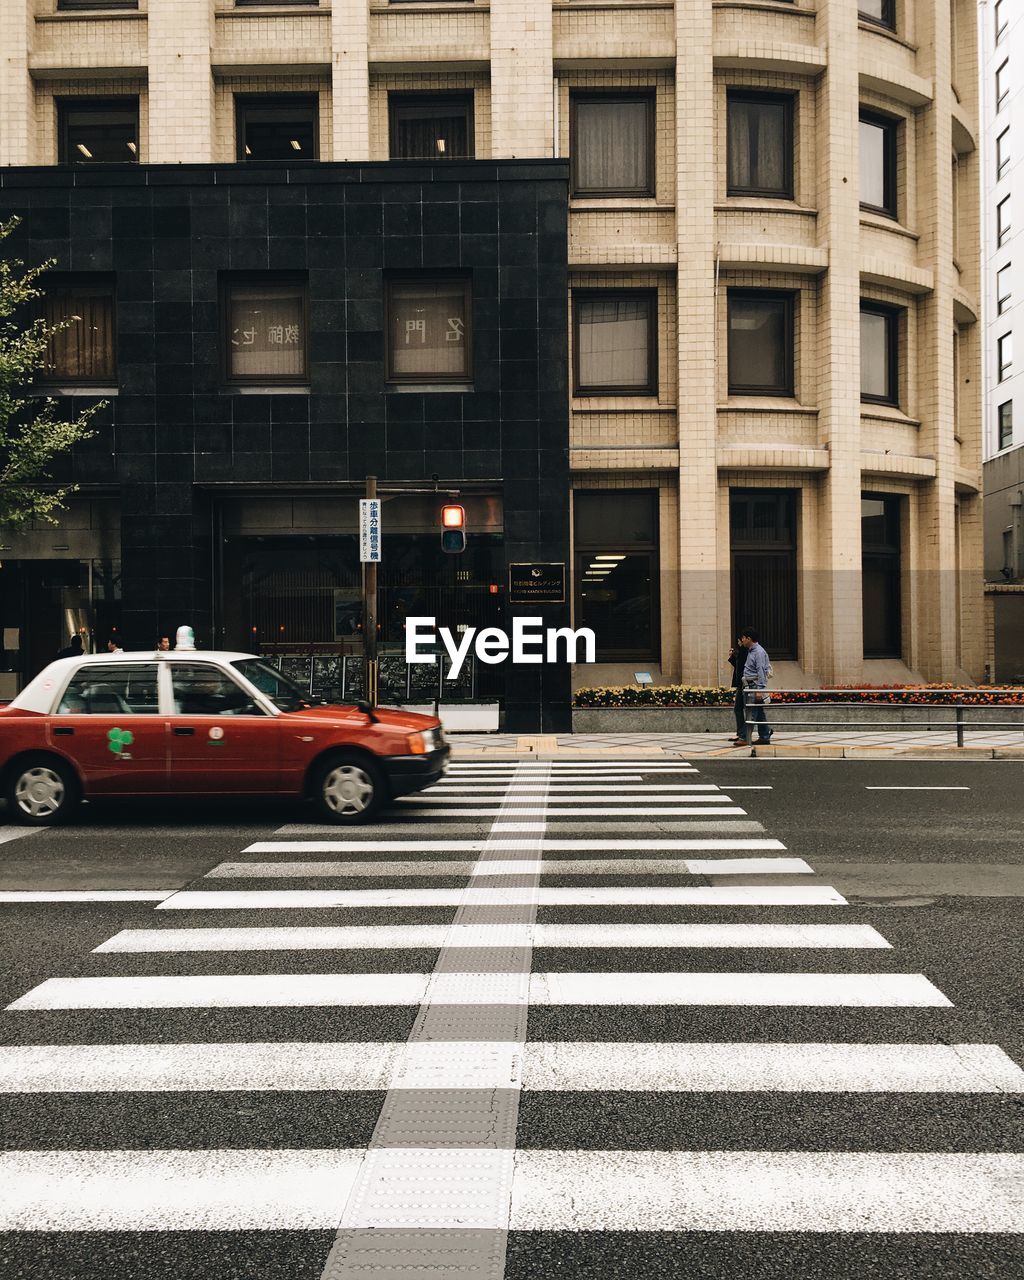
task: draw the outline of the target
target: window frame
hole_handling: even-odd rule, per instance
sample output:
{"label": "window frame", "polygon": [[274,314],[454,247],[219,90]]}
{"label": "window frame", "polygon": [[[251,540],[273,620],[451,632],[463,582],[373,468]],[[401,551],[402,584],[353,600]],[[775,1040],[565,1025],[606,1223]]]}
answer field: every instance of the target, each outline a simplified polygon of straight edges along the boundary
{"label": "window frame", "polygon": [[[655,86],[636,89],[569,89],[569,121],[570,197],[575,198],[654,198],[656,194],[657,170],[656,143],[656,124],[657,92]],[[646,143],[647,147],[646,182],[641,186],[634,188],[585,188],[580,186],[578,177],[579,145],[579,103],[621,103],[625,101],[645,103],[647,116]]]}
{"label": "window frame", "polygon": [[80,12],[114,10],[139,10],[139,0],[56,0],[56,12]]}
{"label": "window frame", "polygon": [[[656,287],[590,288],[572,288],[572,327],[573,397],[627,396],[657,396],[659,387],[658,334],[658,291]],[[578,303],[624,299],[645,301],[648,311],[647,382],[644,387],[610,385],[593,388],[580,381],[580,331]]]}
{"label": "window frame", "polygon": [[[1006,242],[1012,232],[1011,201],[1011,195],[1008,194],[996,204],[996,235],[997,247],[1002,247]],[[1007,219],[1004,224],[1003,218],[1005,209]]]}
{"label": "window frame", "polygon": [[[729,396],[796,398],[796,378],[795,355],[796,350],[795,331],[797,308],[797,291],[767,288],[731,288],[727,289],[726,308],[726,344],[727,390]],[[734,299],[740,301],[749,301],[757,299],[782,301],[785,305],[785,321],[783,359],[789,375],[784,388],[734,383],[730,354],[731,322],[731,307]]]}
{"label": "window frame", "polygon": [[[904,631],[905,609],[903,584],[904,566],[904,538],[905,508],[903,495],[866,490],[860,492],[861,510],[861,597],[863,614],[864,574],[870,568],[885,573],[890,594],[888,603],[893,608],[884,620],[888,623],[886,642],[883,648],[869,650],[863,642],[867,621],[865,616],[862,627],[862,654],[865,659],[902,659],[904,648]],[[863,536],[864,502],[881,502],[883,509],[883,521],[886,526],[893,525],[896,539],[876,543],[866,542]]]}
{"label": "window frame", "polygon": [[102,287],[109,290],[111,309],[111,372],[93,377],[78,376],[56,373],[44,368],[36,376],[37,384],[46,387],[109,387],[118,383],[119,368],[118,364],[117,321],[118,316],[116,278],[108,273],[48,273],[41,280],[42,297],[37,300],[36,314],[42,317],[47,295],[52,291],[63,291],[70,294],[77,289],[97,289]]}
{"label": "window frame", "polygon": [[[997,449],[1001,450],[1011,447],[1013,440],[1013,402],[1012,398],[997,405],[996,419],[997,435]],[[1004,420],[1004,410],[1009,410],[1008,422]]]}
{"label": "window frame", "polygon": [[875,27],[892,32],[896,32],[896,5],[895,0],[882,0],[883,17],[879,18],[864,12],[858,3],[857,15],[859,22],[867,23]]}
{"label": "window frame", "polygon": [[[1001,180],[1005,175],[1011,161],[1011,156],[1009,152],[1009,137],[1011,130],[1008,124],[997,136],[995,141],[996,151],[995,161],[996,167],[996,180]],[[1003,154],[1004,148],[1004,140],[1006,145],[1006,154]]]}
{"label": "window frame", "polygon": [[[310,313],[309,281],[306,273],[284,272],[239,272],[230,271],[221,273],[218,282],[218,315],[221,382],[230,387],[292,386],[309,387],[311,375],[309,317]],[[304,353],[304,372],[299,375],[262,373],[258,375],[239,375],[231,373],[231,354],[229,324],[232,288],[261,286],[301,286],[303,298]]]}
{"label": "window frame", "polygon": [[[795,126],[797,92],[759,90],[751,88],[737,87],[727,89],[726,196],[756,196],[787,200],[795,199],[794,176]],[[784,185],[782,190],[732,185],[729,176],[729,161],[731,150],[728,139],[732,128],[730,110],[733,101],[776,106],[783,106]]]}
{"label": "window frame", "polygon": [[1003,88],[1003,77],[1009,66],[1010,60],[1007,56],[995,70],[995,112],[1001,111],[1009,95],[1010,89],[1008,82]]}
{"label": "window frame", "polygon": [[1009,287],[1005,293],[1000,293],[1000,276],[1011,271],[1012,263],[1008,262],[996,269],[994,290],[996,302],[996,314],[1000,315],[1005,313],[1012,304],[1013,291],[1011,278]]}
{"label": "window frame", "polygon": [[[1012,375],[1013,361],[1013,348],[1012,339],[1013,335],[1011,330],[998,337],[996,354],[997,382],[1001,383],[1005,381]],[[1009,359],[1004,361],[1004,344],[1008,344]]]}
{"label": "window frame", "polygon": [[883,155],[883,205],[879,206],[860,200],[858,205],[862,210],[899,221],[898,170],[901,119],[868,109],[860,108],[858,116],[858,123],[868,124],[882,130],[884,134]]}
{"label": "window frame", "polygon": [[861,403],[884,405],[898,408],[900,404],[900,350],[902,309],[894,306],[862,298],[859,309],[859,315],[869,314],[883,318],[886,322],[885,378],[889,390],[884,396],[860,392]]}
{"label": "window frame", "polygon": [[318,7],[321,0],[233,0],[236,8],[250,7],[254,8],[275,6],[306,7]]}
{"label": "window frame", "polygon": [[1003,0],[995,0],[993,12],[994,26],[994,45],[1000,44],[1002,39],[1005,34],[1009,24],[1009,20],[1003,18]]}
{"label": "window frame", "polygon": [[[400,274],[384,277],[384,382],[390,386],[445,386],[470,384],[473,379],[473,283],[471,274],[455,272],[426,275]],[[416,372],[407,374],[396,373],[393,368],[392,323],[395,290],[402,287],[419,287],[430,284],[460,286],[463,291],[466,360],[464,371],[450,374]]]}
{"label": "window frame", "polygon": [[[234,93],[236,162],[244,164],[265,164],[282,165],[307,163],[320,159],[320,127],[319,94],[300,92],[296,93]],[[255,158],[246,155],[245,124],[246,114],[252,107],[280,105],[296,106],[301,104],[311,106],[313,115],[313,155],[308,157],[298,155],[293,159],[286,158],[276,160]]]}
{"label": "window frame", "polygon": [[[141,140],[140,131],[140,104],[138,94],[91,96],[86,95],[76,96],[61,95],[54,98],[57,121],[58,164],[71,167],[91,164],[107,166],[117,164],[132,165],[140,163]],[[118,161],[100,161],[76,160],[70,156],[69,131],[69,114],[73,112],[100,115],[119,112],[134,115],[136,152],[133,159]]]}
{"label": "window frame", "polygon": [[389,159],[395,159],[396,144],[399,121],[396,116],[402,108],[445,103],[458,104],[464,108],[467,141],[469,152],[466,156],[453,156],[442,159],[435,157],[421,157],[407,158],[397,162],[416,163],[446,163],[450,160],[475,160],[475,92],[470,89],[465,91],[455,90],[418,91],[392,90],[387,91]]}

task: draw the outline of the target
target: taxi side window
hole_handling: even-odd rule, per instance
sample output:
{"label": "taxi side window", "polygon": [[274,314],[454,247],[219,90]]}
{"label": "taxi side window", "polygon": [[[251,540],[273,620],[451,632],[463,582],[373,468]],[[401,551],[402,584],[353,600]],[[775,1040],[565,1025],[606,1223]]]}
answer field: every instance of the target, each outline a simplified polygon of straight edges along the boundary
{"label": "taxi side window", "polygon": [[157,669],[155,665],[118,665],[103,663],[81,667],[72,677],[57,708],[57,714],[129,715],[130,714],[158,714]]}
{"label": "taxi side window", "polygon": [[266,712],[251,699],[249,694],[226,675],[213,666],[176,664],[172,668],[172,681],[175,713],[183,715],[262,715]]}

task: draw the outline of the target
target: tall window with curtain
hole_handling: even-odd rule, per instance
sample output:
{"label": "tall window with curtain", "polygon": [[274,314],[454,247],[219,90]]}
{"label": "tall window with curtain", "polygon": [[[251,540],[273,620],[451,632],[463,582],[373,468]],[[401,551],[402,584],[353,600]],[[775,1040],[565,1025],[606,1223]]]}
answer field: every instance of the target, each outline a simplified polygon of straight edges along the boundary
{"label": "tall window with curtain", "polygon": [[251,277],[225,279],[222,286],[222,303],[224,322],[225,373],[228,381],[247,383],[275,382],[301,384],[308,381],[307,286],[305,280]]}
{"label": "tall window with curtain", "polygon": [[581,92],[570,94],[570,145],[573,194],[603,196],[628,195],[654,196],[654,119],[655,101],[653,92]]}
{"label": "tall window with curtain", "polygon": [[52,337],[48,344],[43,380],[54,383],[110,383],[116,380],[115,325],[114,287],[112,281],[100,280],[92,282],[84,280],[46,284],[41,307],[42,317],[49,326],[70,320],[70,324]]}
{"label": "tall window with curtain", "polygon": [[790,292],[771,290],[747,290],[729,289],[728,294],[728,390],[732,395],[769,395],[790,396],[794,394],[794,295]]}
{"label": "tall window with curtain", "polygon": [[745,90],[728,90],[728,195],[758,195],[780,198],[793,198],[793,95],[787,94],[754,92]]}
{"label": "tall window with curtain", "polygon": [[575,393],[579,395],[610,394],[655,394],[657,390],[656,329],[656,291],[638,290],[616,292],[576,290],[573,296]]}

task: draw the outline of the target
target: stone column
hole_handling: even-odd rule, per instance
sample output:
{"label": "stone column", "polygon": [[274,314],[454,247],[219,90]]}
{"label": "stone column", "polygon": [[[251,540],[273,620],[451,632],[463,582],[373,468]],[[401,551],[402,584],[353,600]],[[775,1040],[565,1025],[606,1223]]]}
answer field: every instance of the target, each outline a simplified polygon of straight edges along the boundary
{"label": "stone column", "polygon": [[368,0],[333,0],[331,16],[332,46],[332,152],[330,159],[337,161],[365,161],[370,159],[369,76],[368,68],[369,14]]}
{"label": "stone column", "polygon": [[817,626],[800,640],[806,670],[827,682],[856,682],[862,671],[863,633],[861,597],[861,457],[859,355],[859,270],[858,29],[856,5],[844,0],[829,0],[818,10],[817,41],[829,51],[829,65],[820,82],[818,115],[819,243],[829,248],[829,267],[821,288],[819,326],[819,440],[829,451],[830,467],[819,488],[816,569],[806,587],[815,592]]}
{"label": "stone column", "polygon": [[214,114],[214,89],[211,68],[211,52],[214,36],[213,0],[150,0],[148,11],[149,103],[149,133],[144,154],[149,163],[210,163],[213,159]]}
{"label": "stone column", "polygon": [[554,114],[552,8],[550,0],[492,0],[490,15],[491,129],[491,156],[495,158],[547,158],[554,154]]}
{"label": "stone column", "polygon": [[[936,460],[936,478],[922,486],[919,507],[919,525],[917,619],[921,673],[931,680],[957,680],[960,595],[955,478],[958,449],[955,439],[953,350],[955,273],[953,235],[951,47],[948,4],[935,2],[917,9],[918,64],[934,86],[934,102],[918,111],[919,233],[920,264],[932,270],[935,288],[918,303],[918,348],[920,399],[920,452]],[[975,247],[971,242],[964,246],[968,258]],[[968,521],[968,543],[973,542]]]}
{"label": "stone column", "polygon": [[35,160],[33,130],[35,117],[33,89],[29,72],[32,27],[32,3],[28,0],[4,0],[0,5],[0,165],[29,165]]}
{"label": "stone column", "polygon": [[677,71],[676,76],[676,180],[679,323],[678,344],[679,520],[680,572],[679,606],[682,680],[687,683],[718,684],[720,649],[716,563],[717,474],[715,261],[714,167],[713,10],[710,4],[676,4]]}

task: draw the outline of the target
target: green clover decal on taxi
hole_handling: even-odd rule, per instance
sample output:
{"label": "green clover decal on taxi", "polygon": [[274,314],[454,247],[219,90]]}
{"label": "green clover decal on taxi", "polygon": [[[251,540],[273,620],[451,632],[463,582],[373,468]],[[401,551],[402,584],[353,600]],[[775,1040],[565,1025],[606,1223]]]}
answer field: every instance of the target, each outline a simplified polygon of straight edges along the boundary
{"label": "green clover decal on taxi", "polygon": [[116,755],[121,755],[125,747],[130,746],[134,740],[133,733],[129,730],[123,730],[119,728],[112,728],[107,732],[108,745],[108,749]]}

